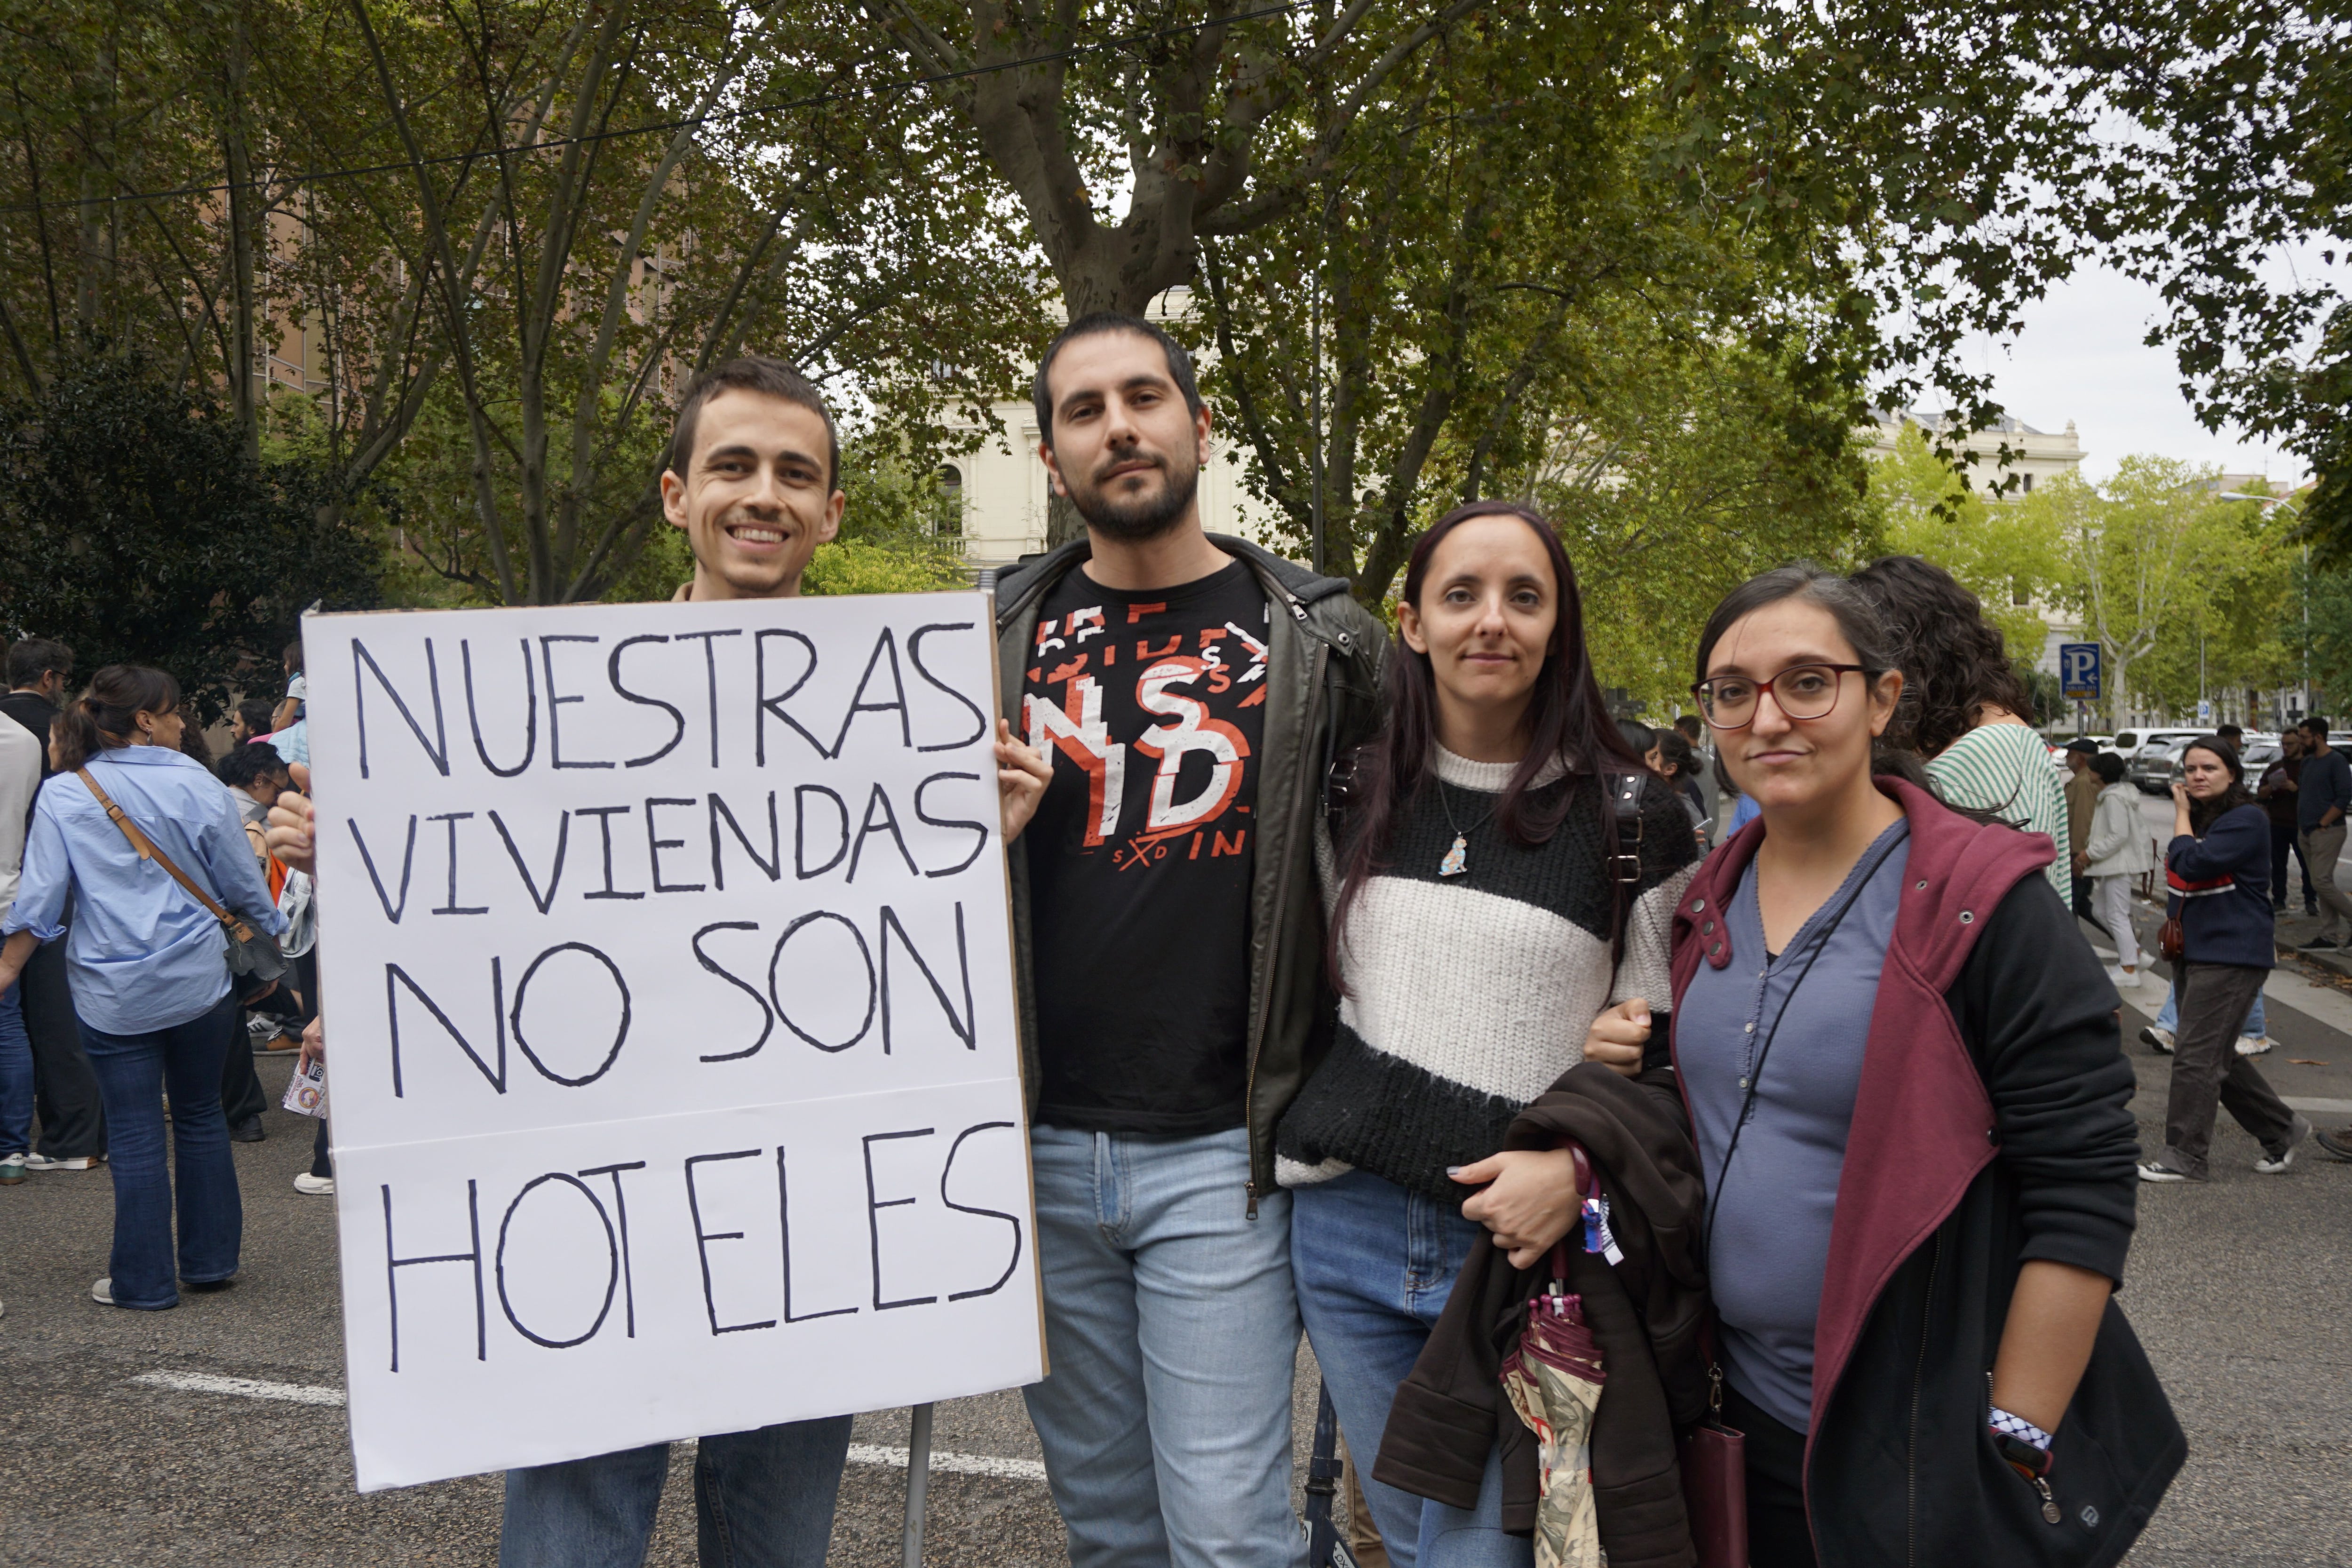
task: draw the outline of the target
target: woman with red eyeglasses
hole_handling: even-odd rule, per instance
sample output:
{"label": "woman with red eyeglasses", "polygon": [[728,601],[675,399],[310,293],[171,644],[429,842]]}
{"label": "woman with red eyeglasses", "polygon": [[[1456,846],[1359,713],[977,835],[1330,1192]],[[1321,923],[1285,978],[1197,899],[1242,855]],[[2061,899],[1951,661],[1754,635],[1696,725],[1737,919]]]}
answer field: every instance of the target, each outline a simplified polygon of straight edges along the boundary
{"label": "woman with red eyeglasses", "polygon": [[2110,985],[2042,871],[2051,840],[1948,807],[1920,784],[1916,762],[1879,744],[1904,689],[1882,620],[1846,580],[1801,564],[1764,574],[1727,595],[1704,629],[1695,691],[1733,779],[1761,814],[1704,865],[1677,906],[1668,1041],[1652,1044],[1622,1007],[1595,1023],[1585,1055],[1631,1073],[1673,1068],[1690,1116],[1707,1189],[1705,1237],[1725,1422],[1743,1434],[1753,1568],[1904,1563],[1923,1568],[2114,1562],[2134,1539],[2184,1457],[2185,1441],[2147,1361],[2112,1299],[2133,1234],[2137,1143]]}

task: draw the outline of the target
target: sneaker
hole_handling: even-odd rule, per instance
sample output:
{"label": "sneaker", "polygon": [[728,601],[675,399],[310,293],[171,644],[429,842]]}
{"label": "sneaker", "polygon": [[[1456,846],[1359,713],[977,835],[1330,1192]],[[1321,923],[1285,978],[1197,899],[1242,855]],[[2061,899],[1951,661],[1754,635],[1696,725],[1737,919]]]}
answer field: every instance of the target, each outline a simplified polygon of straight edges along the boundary
{"label": "sneaker", "polygon": [[2127,972],[2117,965],[2105,965],[2105,973],[2112,984],[2121,991],[2130,991],[2137,985],[2140,977],[2136,973]]}
{"label": "sneaker", "polygon": [[266,1140],[267,1135],[260,1117],[257,1115],[232,1126],[228,1131],[232,1141],[241,1142],[258,1142]]}
{"label": "sneaker", "polygon": [[0,1157],[0,1185],[22,1184],[26,1176],[26,1159],[25,1153],[17,1152]]}
{"label": "sneaker", "polygon": [[257,1042],[274,1037],[279,1031],[280,1026],[278,1019],[272,1016],[257,1014],[249,1018],[247,1026],[249,1035]]}
{"label": "sneaker", "polygon": [[2151,1025],[2143,1027],[2139,1032],[2138,1038],[2158,1054],[2173,1054],[2175,1047],[2174,1033]]}
{"label": "sneaker", "polygon": [[2276,1150],[2266,1149],[2263,1157],[2255,1161],[2253,1168],[2258,1173],[2271,1174],[2283,1173],[2292,1165],[2296,1147],[2314,1133],[2313,1125],[2298,1112],[2294,1118],[2288,1134]]}
{"label": "sneaker", "polygon": [[25,1162],[26,1171],[34,1173],[49,1172],[86,1171],[94,1169],[104,1163],[105,1155],[53,1158],[37,1152],[26,1154]]}
{"label": "sneaker", "polygon": [[2138,1168],[2139,1180],[2148,1183],[2186,1183],[2204,1180],[2176,1170],[2159,1161],[2142,1163]]}
{"label": "sneaker", "polygon": [[99,1304],[111,1306],[116,1304],[110,1291],[111,1281],[110,1277],[98,1279],[93,1284],[90,1290],[91,1299]]}
{"label": "sneaker", "polygon": [[2273,1048],[2275,1042],[2266,1035],[2257,1037],[2240,1036],[2235,1044],[2235,1053],[2242,1057],[2252,1057],[2268,1054]]}
{"label": "sneaker", "polygon": [[2338,1161],[2352,1162],[2352,1125],[2331,1131],[2315,1131],[2312,1135],[2313,1142],[2324,1152]]}
{"label": "sneaker", "polygon": [[2322,935],[2298,945],[2297,951],[2309,952],[2340,951],[2342,944],[2336,940]]}
{"label": "sneaker", "polygon": [[319,1195],[332,1196],[335,1192],[335,1181],[331,1175],[321,1177],[306,1172],[298,1174],[293,1180],[294,1188],[299,1193],[308,1195]]}

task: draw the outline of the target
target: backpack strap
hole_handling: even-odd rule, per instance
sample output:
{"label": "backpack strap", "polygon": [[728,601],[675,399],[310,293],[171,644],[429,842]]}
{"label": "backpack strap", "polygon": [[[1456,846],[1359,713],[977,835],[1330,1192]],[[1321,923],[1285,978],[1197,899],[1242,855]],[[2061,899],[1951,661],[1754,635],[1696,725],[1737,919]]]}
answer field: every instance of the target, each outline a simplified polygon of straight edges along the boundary
{"label": "backpack strap", "polygon": [[84,766],[74,771],[142,860],[152,860],[209,911],[236,942],[245,943],[255,939],[250,927],[240,918],[231,913],[181,869],[110,797]]}
{"label": "backpack strap", "polygon": [[1614,832],[1614,852],[1605,858],[1612,897],[1612,985],[1623,959],[1633,889],[1642,876],[1641,848],[1643,832],[1640,802],[1648,774],[1641,773],[1602,773],[1601,777]]}

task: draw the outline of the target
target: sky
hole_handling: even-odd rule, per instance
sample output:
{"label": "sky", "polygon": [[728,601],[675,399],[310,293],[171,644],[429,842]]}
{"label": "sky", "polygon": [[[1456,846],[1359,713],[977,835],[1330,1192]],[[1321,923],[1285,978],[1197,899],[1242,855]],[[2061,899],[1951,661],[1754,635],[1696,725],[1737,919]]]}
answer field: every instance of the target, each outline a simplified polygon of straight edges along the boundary
{"label": "sky", "polygon": [[1970,350],[1976,366],[1993,374],[1996,395],[2012,416],[2038,429],[2058,433],[2073,419],[2085,454],[2082,472],[2095,483],[2107,479],[2126,455],[2155,454],[2239,472],[2266,473],[2274,483],[2298,483],[2307,475],[2305,464],[2283,448],[2249,440],[2233,428],[2209,432],[2196,420],[2179,390],[2179,378],[2169,349],[2147,347],[2141,340],[2162,309],[2153,288],[2105,269],[2079,274],[2023,311],[2023,331],[2003,343],[1981,338]]}

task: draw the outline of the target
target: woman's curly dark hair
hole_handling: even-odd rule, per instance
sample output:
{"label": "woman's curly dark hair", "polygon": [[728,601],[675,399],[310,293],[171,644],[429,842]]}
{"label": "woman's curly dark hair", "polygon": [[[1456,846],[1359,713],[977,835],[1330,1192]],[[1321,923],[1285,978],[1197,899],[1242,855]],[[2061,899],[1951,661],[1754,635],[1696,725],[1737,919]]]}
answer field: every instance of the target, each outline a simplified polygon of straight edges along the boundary
{"label": "woman's curly dark hair", "polygon": [[2032,700],[2007,655],[2000,631],[1984,616],[1979,600],[1939,566],[1916,556],[1888,556],[1874,562],[1849,579],[1873,603],[1894,640],[1896,665],[1906,677],[1903,693],[1885,739],[1925,758],[1936,756],[1975,726],[1982,709],[2000,709],[2031,722]]}

